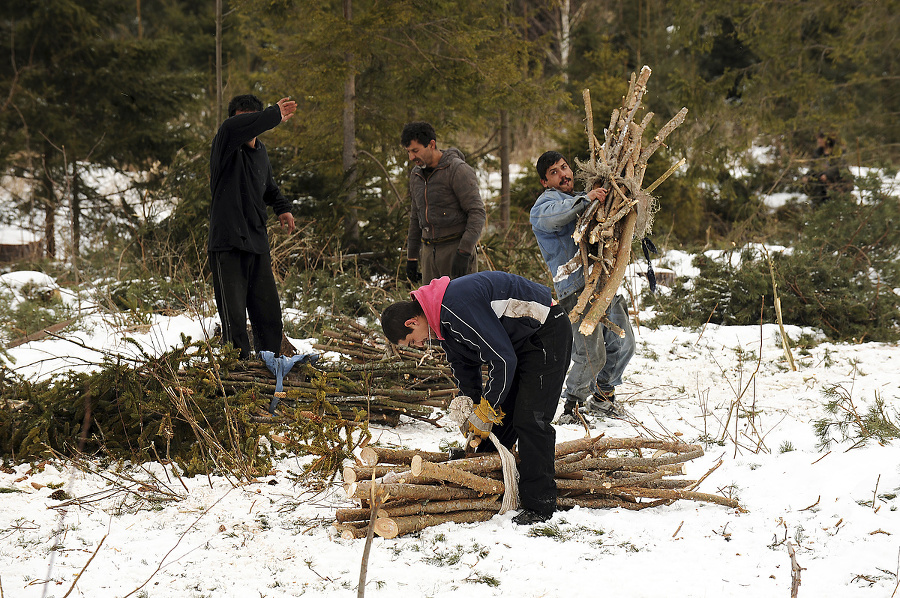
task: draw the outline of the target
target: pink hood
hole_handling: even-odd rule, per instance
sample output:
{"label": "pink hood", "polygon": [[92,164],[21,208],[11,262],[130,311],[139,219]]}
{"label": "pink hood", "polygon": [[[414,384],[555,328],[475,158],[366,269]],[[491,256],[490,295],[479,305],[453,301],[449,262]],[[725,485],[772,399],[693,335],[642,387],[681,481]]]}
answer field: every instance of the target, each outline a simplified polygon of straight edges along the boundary
{"label": "pink hood", "polygon": [[423,286],[409,294],[416,299],[422,308],[430,328],[438,340],[445,340],[440,333],[440,312],[443,298],[450,281],[449,277],[446,276],[432,280],[428,285]]}

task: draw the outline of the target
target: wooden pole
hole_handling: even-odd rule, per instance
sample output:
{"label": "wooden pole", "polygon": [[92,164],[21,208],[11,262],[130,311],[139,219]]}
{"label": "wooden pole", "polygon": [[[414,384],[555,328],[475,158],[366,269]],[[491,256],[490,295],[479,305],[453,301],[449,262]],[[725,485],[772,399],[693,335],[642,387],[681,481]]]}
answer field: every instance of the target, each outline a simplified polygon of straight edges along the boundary
{"label": "wooden pole", "polygon": [[[420,484],[398,484],[382,484],[385,493],[393,499],[430,500],[447,500],[480,498],[482,494],[472,489]],[[373,482],[365,480],[348,485],[346,491],[349,498],[357,498],[368,499],[370,488]]]}
{"label": "wooden pole", "polygon": [[375,523],[375,532],[385,538],[393,538],[410,533],[416,532],[431,526],[438,525],[449,522],[458,523],[469,523],[487,521],[496,513],[492,510],[485,511],[464,511],[442,514],[428,514],[416,516],[392,518],[378,518]]}
{"label": "wooden pole", "polygon": [[417,455],[412,459],[410,469],[414,477],[423,477],[427,479],[445,481],[472,489],[484,494],[502,494],[504,490],[504,485],[502,481],[486,478],[455,468],[423,460],[421,456]]}

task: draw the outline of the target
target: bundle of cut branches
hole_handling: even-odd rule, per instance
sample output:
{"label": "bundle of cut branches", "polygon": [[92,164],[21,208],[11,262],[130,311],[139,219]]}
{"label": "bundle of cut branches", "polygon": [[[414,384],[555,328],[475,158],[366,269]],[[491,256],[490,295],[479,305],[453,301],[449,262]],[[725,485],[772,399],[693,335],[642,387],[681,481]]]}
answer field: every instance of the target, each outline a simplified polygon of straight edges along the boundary
{"label": "bundle of cut branches", "polygon": [[573,237],[579,250],[573,259],[559,268],[553,278],[558,281],[583,267],[585,286],[570,316],[574,324],[581,319],[580,332],[589,336],[600,322],[623,337],[625,332],[606,318],[606,311],[621,285],[630,256],[632,239],[644,237],[650,230],[657,201],[649,194],[685,162],[680,161],[645,190],[642,186],[648,160],[664,141],[684,120],[688,108],[682,108],[654,137],[648,145],[643,146],[643,134],[654,114],[649,111],[638,124],[636,119],[651,71],[646,65],[638,76],[632,74],[629,89],[620,108],[613,111],[608,129],[604,129],[605,141],[601,144],[595,136],[589,90],[584,90],[587,135],[590,148],[590,157],[586,162],[576,161],[579,171],[576,177],[585,183],[586,189],[602,188],[608,190],[604,201],[594,200],[579,218]]}
{"label": "bundle of cut branches", "polygon": [[[354,410],[368,411],[370,422],[397,425],[401,414],[431,422],[430,416],[434,408],[446,408],[457,392],[450,368],[439,352],[391,346],[380,334],[350,319],[332,321],[333,330],[324,330],[326,342],[312,345],[317,351],[340,354],[338,361],[322,360],[315,365],[304,365],[291,370],[283,379],[283,392],[278,398],[288,406],[309,409],[323,400],[339,409],[343,418],[354,419]],[[246,362],[221,377],[225,390],[252,387],[256,389],[260,396],[270,401],[275,395],[275,382],[272,375],[261,362]],[[328,414],[313,412],[317,418]]]}
{"label": "bundle of cut branches", "polygon": [[[500,510],[504,487],[500,457],[494,452],[451,461],[446,453],[367,446],[360,452],[357,464],[344,468],[344,485],[348,497],[360,501],[360,507],[337,509],[334,525],[345,539],[365,537],[369,524],[373,525],[375,533],[386,538],[393,538],[446,522],[468,523],[488,520]],[[559,443],[556,448],[556,482],[559,493],[559,507],[616,508],[636,510],[670,504],[678,499],[709,502],[740,510],[738,502],[731,498],[694,491],[708,473],[699,480],[667,479],[683,474],[683,463],[704,455],[702,447],[681,442],[635,438],[606,438],[601,436]]]}

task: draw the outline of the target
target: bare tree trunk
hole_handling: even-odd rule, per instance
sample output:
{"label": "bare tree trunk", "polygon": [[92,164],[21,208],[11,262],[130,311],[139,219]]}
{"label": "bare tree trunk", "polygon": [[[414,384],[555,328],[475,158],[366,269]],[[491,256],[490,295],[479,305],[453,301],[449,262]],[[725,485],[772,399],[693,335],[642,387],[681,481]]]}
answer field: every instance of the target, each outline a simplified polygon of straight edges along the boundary
{"label": "bare tree trunk", "polygon": [[559,53],[560,69],[562,73],[564,83],[568,83],[569,79],[568,73],[569,57],[571,53],[571,36],[572,24],[571,15],[572,11],[571,0],[563,0],[560,3],[560,15],[557,34],[559,49]]}
{"label": "bare tree trunk", "polygon": [[42,178],[44,213],[45,217],[44,226],[45,246],[46,256],[51,259],[55,259],[55,234],[56,200],[54,187],[50,171],[50,165],[52,161],[53,153],[53,148],[50,143],[44,143],[44,149],[42,171]]}
{"label": "bare tree trunk", "polygon": [[222,122],[223,95],[222,72],[222,23],[223,19],[222,10],[222,0],[216,0],[216,13],[215,17],[216,33],[216,62],[215,66],[216,70],[216,121],[217,125]]}
{"label": "bare tree trunk", "polygon": [[[359,233],[358,214],[356,206],[357,196],[357,155],[355,133],[355,74],[353,64],[353,55],[348,53],[345,58],[350,70],[344,85],[343,116],[343,142],[342,163],[344,174],[344,183],[346,187],[348,212],[345,224],[345,245],[352,248],[357,246],[359,241]],[[349,24],[352,20],[352,0],[343,0],[343,10],[345,19]]]}
{"label": "bare tree trunk", "polygon": [[500,224],[501,230],[505,230],[509,227],[510,209],[510,135],[509,115],[506,109],[500,111],[500,138],[501,187],[500,202]]}
{"label": "bare tree trunk", "polygon": [[80,220],[81,212],[80,205],[81,201],[80,192],[80,178],[77,166],[77,162],[73,161],[72,170],[73,168],[71,199],[71,204],[72,244],[72,262],[73,266],[77,271],[80,252],[80,247],[81,227]]}
{"label": "bare tree trunk", "polygon": [[[500,151],[501,173],[500,214],[500,228],[504,231],[508,229],[510,216],[510,182],[509,178],[510,162],[510,136],[509,115],[507,109],[500,109]],[[504,2],[502,17],[502,25],[505,30],[508,26],[508,13],[509,9],[508,2]]]}

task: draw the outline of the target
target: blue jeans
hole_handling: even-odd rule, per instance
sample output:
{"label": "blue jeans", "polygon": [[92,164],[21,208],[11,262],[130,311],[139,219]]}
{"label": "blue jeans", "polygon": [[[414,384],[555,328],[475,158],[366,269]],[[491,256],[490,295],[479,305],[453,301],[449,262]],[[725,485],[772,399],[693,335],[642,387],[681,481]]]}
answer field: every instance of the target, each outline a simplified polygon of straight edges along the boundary
{"label": "blue jeans", "polygon": [[[574,338],[571,368],[566,379],[564,396],[567,401],[574,401],[583,404],[587,397],[597,390],[608,393],[622,383],[622,374],[635,353],[635,340],[628,313],[627,303],[622,295],[616,295],[606,313],[608,319],[625,331],[624,339],[600,324],[589,337],[582,335],[579,330],[583,317],[572,324]],[[568,313],[572,313],[582,289],[558,302]],[[590,303],[583,313],[588,314]]]}

